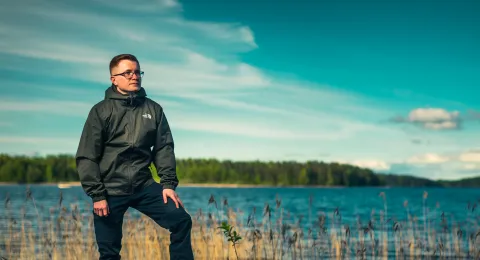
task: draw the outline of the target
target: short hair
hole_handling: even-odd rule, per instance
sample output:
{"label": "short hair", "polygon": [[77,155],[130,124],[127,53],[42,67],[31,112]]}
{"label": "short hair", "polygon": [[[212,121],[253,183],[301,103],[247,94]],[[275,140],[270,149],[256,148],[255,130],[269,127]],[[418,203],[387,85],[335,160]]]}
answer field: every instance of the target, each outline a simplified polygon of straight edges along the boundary
{"label": "short hair", "polygon": [[129,60],[139,63],[138,59],[133,55],[131,54],[121,54],[114,56],[111,60],[109,66],[109,70],[111,74],[112,69],[117,66],[120,62],[120,61],[125,60]]}

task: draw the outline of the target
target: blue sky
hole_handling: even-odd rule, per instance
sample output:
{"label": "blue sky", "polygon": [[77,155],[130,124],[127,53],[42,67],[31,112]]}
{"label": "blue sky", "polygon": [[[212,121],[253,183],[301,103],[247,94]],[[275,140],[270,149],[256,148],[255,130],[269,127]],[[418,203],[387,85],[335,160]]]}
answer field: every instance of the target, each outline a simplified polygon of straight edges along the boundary
{"label": "blue sky", "polygon": [[149,96],[163,106],[173,130],[178,158],[211,158],[239,160],[316,160],[346,162],[384,172],[409,174],[437,179],[450,179],[479,175],[480,165],[479,112],[480,62],[480,3],[473,1],[292,1],[243,1],[159,0],[125,1],[88,0],[81,2],[53,0],[21,0],[0,3],[0,75],[2,79],[2,94],[0,98],[0,152],[15,154],[40,154],[75,153],[82,127],[90,107],[103,98],[105,88],[109,86],[108,62],[117,53],[133,53],[139,58],[145,74],[143,84]]}

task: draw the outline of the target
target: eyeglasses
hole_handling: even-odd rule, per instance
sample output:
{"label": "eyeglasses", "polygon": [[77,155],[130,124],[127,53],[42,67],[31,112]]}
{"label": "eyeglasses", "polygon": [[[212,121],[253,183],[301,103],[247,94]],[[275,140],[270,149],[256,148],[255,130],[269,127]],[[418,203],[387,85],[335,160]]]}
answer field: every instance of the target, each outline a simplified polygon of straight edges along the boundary
{"label": "eyeglasses", "polygon": [[138,76],[136,77],[142,77],[144,76],[144,72],[142,71],[137,70],[135,71],[130,71],[128,70],[122,73],[111,75],[114,76],[121,76],[119,75],[126,77],[124,78],[130,79],[132,78],[134,74]]}

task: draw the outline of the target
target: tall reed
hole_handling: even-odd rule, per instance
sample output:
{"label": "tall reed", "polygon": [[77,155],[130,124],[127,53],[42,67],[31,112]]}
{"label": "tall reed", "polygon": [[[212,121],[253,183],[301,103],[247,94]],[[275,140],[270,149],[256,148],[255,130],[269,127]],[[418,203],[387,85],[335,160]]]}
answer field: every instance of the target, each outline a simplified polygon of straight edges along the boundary
{"label": "tall reed", "polygon": [[[383,200],[384,206],[377,215],[373,209],[370,219],[357,219],[357,225],[343,222],[341,208],[333,208],[326,212],[317,212],[315,217],[313,213],[314,199],[310,198],[307,224],[303,224],[303,216],[295,216],[282,207],[282,200],[277,196],[274,207],[266,203],[262,213],[253,208],[244,219],[245,208],[236,212],[229,206],[226,197],[219,206],[213,195],[209,198],[207,212],[200,210],[193,214],[192,243],[196,259],[238,259],[269,259],[320,259],[333,258],[337,259],[412,258],[423,256],[446,258],[465,258],[476,259],[480,258],[480,217],[475,211],[477,204],[469,204],[465,211],[467,222],[456,222],[454,217],[436,207],[431,215],[426,205],[427,193],[422,198],[423,215],[419,216],[412,215],[407,200],[404,204],[405,214],[401,216],[395,216],[387,212],[387,195],[380,192],[379,197]],[[32,193],[27,189],[25,205],[20,209],[10,207],[10,195],[6,195],[4,216],[0,223],[4,226],[0,236],[0,259],[67,259],[71,260],[98,259],[93,227],[93,216],[89,213],[82,213],[77,203],[64,206],[61,195],[57,207],[51,208],[48,215],[42,215],[42,206],[37,204]],[[122,247],[121,253],[124,259],[169,259],[169,233],[146,216],[134,217],[127,212],[124,219]],[[220,228],[224,222],[232,226],[241,238],[233,248]],[[26,212],[26,207],[33,207],[35,215],[30,218]],[[428,219],[432,215],[438,215],[439,219],[434,218]],[[16,210],[22,214],[14,214]]]}

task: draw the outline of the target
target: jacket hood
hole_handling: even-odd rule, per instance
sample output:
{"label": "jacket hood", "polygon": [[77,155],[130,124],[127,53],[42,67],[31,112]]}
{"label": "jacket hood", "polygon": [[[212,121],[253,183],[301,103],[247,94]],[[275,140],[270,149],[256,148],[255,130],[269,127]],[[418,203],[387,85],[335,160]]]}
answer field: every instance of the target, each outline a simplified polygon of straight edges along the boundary
{"label": "jacket hood", "polygon": [[132,105],[138,103],[138,102],[142,102],[147,95],[145,90],[142,86],[138,91],[131,93],[127,94],[123,94],[117,91],[116,86],[112,84],[110,87],[105,90],[105,99],[123,100],[126,104]]}

